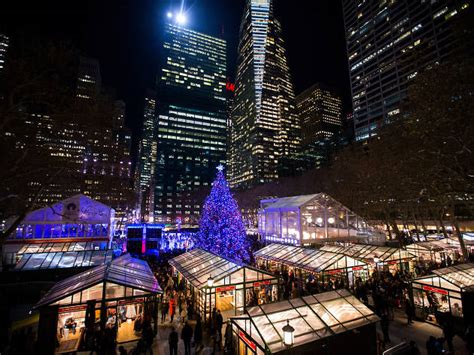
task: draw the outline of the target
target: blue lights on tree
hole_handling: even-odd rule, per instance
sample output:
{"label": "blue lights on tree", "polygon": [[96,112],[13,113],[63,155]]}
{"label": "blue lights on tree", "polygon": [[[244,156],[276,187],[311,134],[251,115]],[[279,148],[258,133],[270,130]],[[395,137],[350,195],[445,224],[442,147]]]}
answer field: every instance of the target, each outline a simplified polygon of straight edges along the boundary
{"label": "blue lights on tree", "polygon": [[246,235],[245,227],[236,201],[233,197],[231,193],[223,172],[223,166],[219,164],[216,178],[213,183],[211,191],[209,195],[206,199],[202,210],[200,224],[200,229],[197,235],[196,246],[219,255],[223,257],[242,262],[248,262],[250,259],[250,243]]}

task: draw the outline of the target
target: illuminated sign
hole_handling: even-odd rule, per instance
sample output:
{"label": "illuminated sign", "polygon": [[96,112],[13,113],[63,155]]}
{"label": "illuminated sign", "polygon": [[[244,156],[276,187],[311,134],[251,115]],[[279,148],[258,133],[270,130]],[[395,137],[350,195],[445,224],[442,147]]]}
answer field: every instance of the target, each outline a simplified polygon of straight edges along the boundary
{"label": "illuminated sign", "polygon": [[227,82],[226,85],[226,90],[233,92],[235,91],[235,84],[233,83]]}
{"label": "illuminated sign", "polygon": [[87,306],[85,305],[81,305],[77,306],[63,307],[59,308],[58,314],[59,313],[66,313],[77,312],[86,310]]}
{"label": "illuminated sign", "polygon": [[268,279],[267,281],[254,282],[254,287],[258,287],[262,285],[269,285],[271,283]]}
{"label": "illuminated sign", "polygon": [[245,333],[241,331],[239,331],[239,337],[254,351],[256,351],[256,347],[255,343],[251,341],[247,338]]}
{"label": "illuminated sign", "polygon": [[327,272],[327,273],[331,275],[334,274],[342,273],[344,271],[341,269],[337,269],[335,270],[331,270]]}
{"label": "illuminated sign", "polygon": [[216,288],[216,292],[221,292],[235,290],[235,286],[223,286],[225,287],[220,287]]}
{"label": "illuminated sign", "polygon": [[423,290],[431,292],[439,293],[444,295],[448,295],[448,291],[425,285],[423,286]]}
{"label": "illuminated sign", "polygon": [[356,267],[352,267],[353,272],[354,271],[361,270],[363,269],[363,266],[358,266]]}

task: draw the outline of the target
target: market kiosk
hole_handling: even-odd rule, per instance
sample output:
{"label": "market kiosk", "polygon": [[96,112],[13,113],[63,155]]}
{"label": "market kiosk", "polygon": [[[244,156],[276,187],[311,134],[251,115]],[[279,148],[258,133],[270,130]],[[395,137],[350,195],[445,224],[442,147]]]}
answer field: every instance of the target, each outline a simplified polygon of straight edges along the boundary
{"label": "market kiosk", "polygon": [[456,265],[442,269],[434,270],[432,275],[420,277],[413,280],[411,285],[412,289],[413,301],[416,308],[416,313],[417,317],[437,324],[447,316],[453,320],[458,329],[463,327],[463,324],[468,324],[474,321],[473,307],[474,297],[474,263]]}
{"label": "market kiosk", "polygon": [[459,243],[451,238],[445,238],[445,239],[421,242],[414,243],[406,246],[407,251],[415,255],[419,261],[426,262],[430,261],[435,262],[439,264],[444,263],[448,266],[447,261],[448,256],[452,261],[456,261],[461,258],[462,254],[461,248]]}
{"label": "market kiosk", "polygon": [[323,282],[341,280],[346,287],[351,287],[358,276],[364,281],[368,276],[368,268],[366,263],[343,254],[339,254],[315,249],[278,244],[270,244],[254,253],[258,265],[264,265],[266,269],[272,270],[276,269],[292,271],[300,278],[305,278],[310,275],[314,275],[318,281]]}
{"label": "market kiosk", "polygon": [[212,253],[196,248],[170,260],[170,264],[174,272],[178,277],[180,283],[182,279],[196,302],[197,310],[205,320],[209,319],[210,313],[215,308],[219,309],[225,319],[233,315],[241,314],[246,307],[278,301],[279,297],[279,278],[271,273],[261,270],[226,259]]}
{"label": "market kiosk", "polygon": [[329,244],[320,248],[321,251],[328,251],[339,254],[343,254],[365,262],[368,264],[370,272],[377,270],[384,270],[389,271],[393,274],[397,271],[412,271],[413,265],[411,263],[415,257],[413,254],[403,249],[397,248],[362,244],[330,245]]}
{"label": "market kiosk", "polygon": [[39,345],[46,349],[57,342],[59,346],[51,352],[61,353],[82,350],[89,350],[94,338],[108,339],[119,343],[138,340],[141,336],[142,325],[145,320],[150,320],[157,327],[156,319],[157,315],[157,300],[156,295],[162,291],[147,262],[133,258],[127,254],[105,264],[91,269],[56,283],[34,308],[40,310],[39,332],[38,337]]}
{"label": "market kiosk", "polygon": [[[371,310],[345,289],[335,291],[332,291],[265,305],[261,305],[247,309],[244,315],[231,318],[233,354],[279,354],[284,352],[302,354],[346,354],[353,353],[356,348],[365,354],[372,355],[377,354],[376,338],[376,323],[379,319]],[[285,333],[288,325],[293,330],[291,336],[289,344]]]}

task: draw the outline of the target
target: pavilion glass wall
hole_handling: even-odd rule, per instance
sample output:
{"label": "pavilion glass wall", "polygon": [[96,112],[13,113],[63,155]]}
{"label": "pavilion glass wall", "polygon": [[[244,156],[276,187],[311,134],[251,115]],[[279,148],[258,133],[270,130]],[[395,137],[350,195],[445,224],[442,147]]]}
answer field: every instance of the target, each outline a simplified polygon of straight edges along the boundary
{"label": "pavilion glass wall", "polygon": [[67,238],[108,237],[110,224],[22,224],[17,229],[14,239],[38,239],[61,238]]}
{"label": "pavilion glass wall", "polygon": [[[83,347],[84,335],[88,327],[94,327],[102,322],[109,336],[114,336],[118,343],[140,340],[143,321],[148,316],[156,330],[157,313],[156,296],[140,290],[107,282],[98,284],[54,303],[59,305],[58,313],[57,334],[59,342],[58,352],[62,351],[74,341],[78,348]],[[105,307],[101,313],[103,299]],[[86,325],[86,318],[91,322]],[[87,306],[92,300],[92,305]]]}

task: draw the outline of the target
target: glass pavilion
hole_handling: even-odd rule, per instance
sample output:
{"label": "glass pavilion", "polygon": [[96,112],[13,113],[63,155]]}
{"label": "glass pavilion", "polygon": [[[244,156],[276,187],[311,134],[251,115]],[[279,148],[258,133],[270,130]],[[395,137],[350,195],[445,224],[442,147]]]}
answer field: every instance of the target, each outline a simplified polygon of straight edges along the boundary
{"label": "glass pavilion", "polygon": [[19,250],[27,244],[59,243],[92,242],[99,245],[99,249],[105,249],[110,248],[112,239],[114,232],[114,221],[115,210],[84,195],[76,195],[47,207],[30,212],[24,219],[13,234],[8,237],[3,246],[3,259],[6,264],[14,265],[17,260],[17,254]]}
{"label": "glass pavilion", "polygon": [[304,278],[309,274],[315,275],[318,280],[324,282],[335,279],[342,280],[347,287],[352,285],[356,277],[361,277],[364,281],[368,275],[368,268],[366,262],[341,254],[309,248],[291,246],[280,244],[271,244],[253,253],[259,265],[263,264],[265,268],[271,270],[276,268],[287,269],[296,273],[300,278]]}
{"label": "glass pavilion", "polygon": [[[247,309],[244,315],[231,318],[234,354],[273,354],[285,352],[294,352],[300,354],[335,353],[340,354],[349,353],[355,349],[359,349],[365,354],[377,354],[375,324],[379,319],[371,310],[346,290],[342,289],[271,304],[261,305]],[[283,342],[283,328],[288,322],[294,329],[294,343],[291,349],[287,349]]]}
{"label": "glass pavilion", "polygon": [[71,352],[81,349],[86,350],[95,327],[99,326],[110,335],[114,336],[118,342],[125,342],[139,339],[141,330],[139,326],[145,318],[149,318],[157,326],[157,300],[156,295],[162,291],[147,262],[132,257],[126,254],[106,264],[91,269],[56,283],[34,308],[40,309],[39,343],[55,343],[47,329],[56,329],[55,335],[59,342],[59,348],[55,351],[60,352],[67,350]]}
{"label": "glass pavilion", "polygon": [[434,270],[432,275],[419,277],[412,281],[413,300],[416,308],[417,317],[431,321],[440,321],[435,318],[448,314],[452,315],[454,319],[461,323],[463,318],[466,324],[473,321],[474,317],[472,304],[474,303],[474,263],[467,263],[440,269]]}
{"label": "glass pavilion", "polygon": [[259,233],[265,241],[282,243],[294,245],[301,245],[320,244],[326,241],[351,241],[374,242],[385,238],[384,234],[369,226],[363,219],[334,199],[323,193],[286,197],[266,200],[262,200],[259,215]]}
{"label": "glass pavilion", "polygon": [[16,254],[17,261],[14,270],[37,270],[95,266],[102,265],[112,260],[113,256],[113,251],[104,249],[100,250],[101,244],[92,242],[76,242],[74,243],[55,243],[27,244],[22,247]]}
{"label": "glass pavilion", "polygon": [[[268,272],[256,269],[247,265],[242,265],[201,249],[194,249],[170,260],[170,264],[178,275],[179,281],[184,280],[187,287],[195,298],[198,312],[203,316],[205,320],[209,318],[210,313],[214,307],[220,310],[224,317],[239,314],[244,311],[245,307],[277,301],[279,297],[279,281],[278,277]],[[208,282],[210,277],[212,281],[212,286]]]}
{"label": "glass pavilion", "polygon": [[357,244],[349,244],[344,246],[336,245],[326,245],[320,248],[321,251],[327,251],[339,254],[343,254],[354,258],[366,262],[372,270],[377,270],[379,267],[384,268],[394,273],[397,269],[410,271],[410,261],[414,259],[414,255],[403,249],[397,248],[380,246]]}

